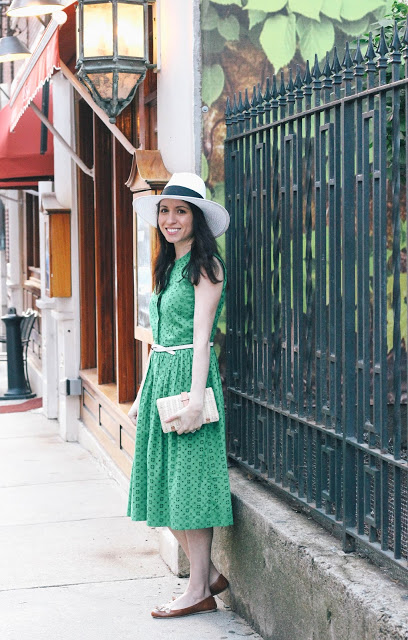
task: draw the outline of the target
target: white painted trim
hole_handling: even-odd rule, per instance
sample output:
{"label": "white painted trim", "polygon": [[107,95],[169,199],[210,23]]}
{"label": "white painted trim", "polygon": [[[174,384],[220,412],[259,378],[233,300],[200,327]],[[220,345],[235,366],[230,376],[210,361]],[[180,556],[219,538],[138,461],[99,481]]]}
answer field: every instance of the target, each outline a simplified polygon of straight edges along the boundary
{"label": "white painted trim", "polygon": [[88,168],[78,155],[74,151],[61,135],[55,128],[38,107],[32,102],[29,105],[30,107],[41,121],[52,134],[57,139],[80,169],[87,175],[93,178],[94,176],[94,168]]}

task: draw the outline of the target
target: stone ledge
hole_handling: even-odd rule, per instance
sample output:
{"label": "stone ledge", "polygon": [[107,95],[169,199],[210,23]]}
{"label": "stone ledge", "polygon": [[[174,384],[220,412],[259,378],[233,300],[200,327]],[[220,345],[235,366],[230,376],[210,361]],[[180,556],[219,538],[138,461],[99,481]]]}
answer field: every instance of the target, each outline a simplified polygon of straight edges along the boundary
{"label": "stone ledge", "polygon": [[347,640],[408,639],[408,590],[389,579],[382,570],[355,554],[344,554],[340,542],[312,520],[292,509],[256,480],[251,480],[236,467],[230,470],[230,476],[235,522],[234,527],[215,529],[214,548],[214,561],[229,578],[231,586],[224,599],[259,632],[265,640]]}

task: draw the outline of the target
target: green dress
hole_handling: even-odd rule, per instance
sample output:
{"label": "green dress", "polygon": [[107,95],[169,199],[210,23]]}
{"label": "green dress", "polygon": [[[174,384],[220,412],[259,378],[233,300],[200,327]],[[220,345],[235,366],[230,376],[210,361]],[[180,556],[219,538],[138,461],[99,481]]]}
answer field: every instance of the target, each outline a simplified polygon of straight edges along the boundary
{"label": "green dress", "polygon": [[[151,358],[140,401],[136,432],[135,453],[131,476],[127,515],[133,520],[146,520],[149,526],[158,527],[165,526],[181,530],[231,525],[233,521],[226,454],[224,402],[217,357],[212,347],[207,385],[213,388],[220,418],[218,422],[207,424],[194,433],[179,435],[173,432],[163,433],[156,404],[158,398],[174,395],[190,390],[192,373],[193,349],[176,350],[174,355],[164,352],[153,352]],[[168,286],[160,295],[152,294],[149,311],[154,341],[161,346],[193,344],[193,323],[195,302],[194,286],[181,274],[190,257],[189,253],[174,262]],[[225,296],[226,275],[222,293],[216,313],[211,336],[213,340]]]}

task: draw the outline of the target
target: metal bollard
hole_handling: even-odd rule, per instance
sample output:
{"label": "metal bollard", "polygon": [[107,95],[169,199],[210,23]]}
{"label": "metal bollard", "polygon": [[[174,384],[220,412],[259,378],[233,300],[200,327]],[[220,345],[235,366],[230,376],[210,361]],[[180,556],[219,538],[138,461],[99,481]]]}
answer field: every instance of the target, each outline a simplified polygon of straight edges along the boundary
{"label": "metal bollard", "polygon": [[36,396],[29,388],[25,377],[20,325],[24,317],[17,315],[15,308],[8,308],[8,314],[1,318],[6,326],[7,365],[8,381],[8,389],[0,399],[24,399]]}

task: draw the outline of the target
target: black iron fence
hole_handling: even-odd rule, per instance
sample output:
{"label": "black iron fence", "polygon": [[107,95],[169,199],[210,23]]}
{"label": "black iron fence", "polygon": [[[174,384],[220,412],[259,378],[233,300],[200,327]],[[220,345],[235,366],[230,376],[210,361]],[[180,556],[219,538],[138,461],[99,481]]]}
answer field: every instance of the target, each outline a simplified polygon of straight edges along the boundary
{"label": "black iron fence", "polygon": [[226,116],[226,198],[232,221],[226,246],[230,287],[227,304],[227,379],[229,455],[250,471],[288,494],[342,536],[345,551],[362,546],[405,568],[408,560],[407,367],[407,147],[405,139],[408,116],[408,28],[402,36],[395,27],[393,41],[387,45],[383,32],[375,51],[371,36],[364,56],[359,45],[352,52],[347,44],[342,65],[336,52],[320,72],[317,60],[313,69],[265,82],[267,86],[254,88],[252,99],[240,95],[227,104]]}

